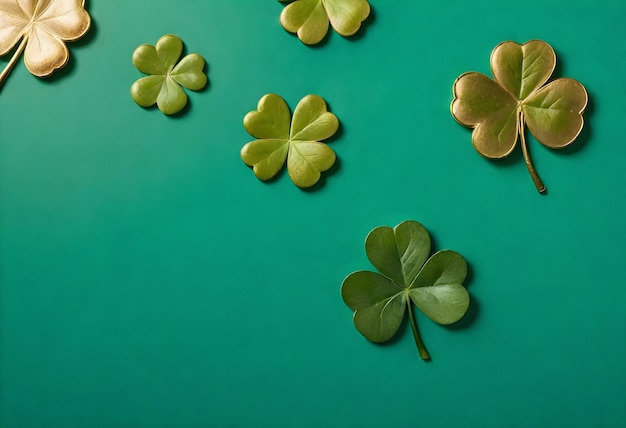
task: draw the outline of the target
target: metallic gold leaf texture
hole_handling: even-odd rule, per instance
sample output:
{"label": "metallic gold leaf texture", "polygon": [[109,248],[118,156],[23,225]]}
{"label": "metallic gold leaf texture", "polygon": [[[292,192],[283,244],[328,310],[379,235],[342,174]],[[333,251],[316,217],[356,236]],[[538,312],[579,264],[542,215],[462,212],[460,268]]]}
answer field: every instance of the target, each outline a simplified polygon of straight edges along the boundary
{"label": "metallic gold leaf texture", "polygon": [[55,70],[63,67],[69,59],[69,52],[64,42],[77,40],[87,32],[91,23],[90,17],[84,7],[85,0],[0,0],[0,56],[7,54],[20,42],[10,61],[0,75],[0,85],[17,61],[22,52],[24,52],[24,61],[29,72],[38,77],[44,77],[52,74]]}
{"label": "metallic gold leaf texture", "polygon": [[454,82],[453,89],[454,98],[451,105],[451,114],[460,124],[473,128],[472,142],[476,150],[485,157],[495,159],[506,157],[515,149],[519,135],[523,155],[534,184],[539,192],[544,192],[546,188],[533,166],[526,143],[525,132],[526,124],[534,137],[542,144],[550,148],[561,148],[573,143],[583,128],[583,114],[588,101],[588,95],[582,84],[575,80],[561,77],[546,84],[553,72],[556,64],[556,56],[551,46],[541,40],[533,40],[523,44],[508,41],[500,44],[492,51],[490,63],[494,79],[477,72],[464,73]]}
{"label": "metallic gold leaf texture", "polygon": [[290,2],[282,11],[280,19],[283,28],[291,33],[295,33],[302,42],[310,45],[319,43],[327,34],[330,23],[337,33],[343,36],[350,36],[355,34],[370,14],[370,6],[367,0],[278,0],[284,3]]}

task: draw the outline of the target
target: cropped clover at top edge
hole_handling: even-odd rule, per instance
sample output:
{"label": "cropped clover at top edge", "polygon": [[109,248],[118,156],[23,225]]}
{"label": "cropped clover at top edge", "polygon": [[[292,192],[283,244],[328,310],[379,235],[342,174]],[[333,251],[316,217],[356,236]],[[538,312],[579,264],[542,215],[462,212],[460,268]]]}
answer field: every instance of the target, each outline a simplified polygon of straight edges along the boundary
{"label": "cropped clover at top edge", "polygon": [[302,188],[311,187],[319,181],[322,172],[326,171],[334,165],[336,158],[334,151],[326,144],[321,142],[335,134],[339,126],[339,122],[336,116],[328,110],[324,99],[316,95],[307,95],[297,104],[292,118],[289,108],[283,98],[274,94],[269,94],[262,97],[258,103],[257,109],[248,113],[244,118],[244,127],[248,133],[257,139],[246,144],[241,151],[242,161],[253,168],[255,175],[262,180],[269,180],[281,170],[286,160],[288,173],[293,183]]}
{"label": "cropped clover at top edge", "polygon": [[588,95],[582,84],[570,78],[559,78],[546,84],[555,69],[556,55],[551,46],[539,39],[520,44],[510,41],[501,43],[492,51],[490,62],[494,79],[477,72],[464,73],[454,82],[451,114],[460,124],[474,128],[472,135],[473,146],[482,156],[497,159],[507,157],[515,148],[519,137],[525,162],[538,192],[545,192],[545,186],[533,166],[526,143],[525,132],[526,124],[534,137],[542,144],[553,149],[566,147],[576,139],[582,130],[584,121],[582,115],[587,105]]}
{"label": "cropped clover at top edge", "polygon": [[155,45],[143,44],[136,48],[132,56],[132,62],[138,70],[148,75],[137,80],[131,87],[131,96],[137,104],[143,107],[149,107],[156,104],[161,112],[167,115],[172,115],[181,111],[186,105],[188,100],[185,92],[180,86],[196,91],[203,89],[208,84],[208,79],[204,71],[205,61],[202,56],[196,53],[189,54],[180,59],[183,51],[183,41],[175,35],[168,34],[161,37]]}
{"label": "cropped clover at top edge", "polygon": [[25,65],[29,72],[38,77],[47,77],[56,70],[65,66],[69,59],[69,52],[65,42],[80,39],[88,30],[91,23],[90,17],[84,7],[84,0],[5,0],[0,2],[0,56],[6,55],[17,45],[12,57],[0,74],[0,86],[23,52]]}
{"label": "cropped clover at top edge", "polygon": [[283,10],[280,17],[281,24],[285,30],[296,34],[303,43],[310,45],[317,44],[324,38],[328,31],[329,23],[341,36],[350,36],[355,34],[370,14],[371,9],[368,0],[278,0],[283,3],[289,3]]}
{"label": "cropped clover at top edge", "polygon": [[434,322],[445,325],[451,324],[461,319],[469,308],[470,296],[462,284],[467,274],[467,265],[465,260],[459,253],[449,250],[440,251],[431,256],[431,242],[429,232],[417,221],[405,221],[393,228],[385,226],[376,227],[368,235],[365,242],[365,248],[368,259],[380,273],[362,270],[352,273],[346,277],[341,286],[342,297],[347,306],[354,311],[353,318],[354,325],[364,337],[373,342],[384,342],[390,340],[397,332],[407,311],[416,344],[421,358],[427,360],[431,358],[421,339],[413,313],[413,305]]}

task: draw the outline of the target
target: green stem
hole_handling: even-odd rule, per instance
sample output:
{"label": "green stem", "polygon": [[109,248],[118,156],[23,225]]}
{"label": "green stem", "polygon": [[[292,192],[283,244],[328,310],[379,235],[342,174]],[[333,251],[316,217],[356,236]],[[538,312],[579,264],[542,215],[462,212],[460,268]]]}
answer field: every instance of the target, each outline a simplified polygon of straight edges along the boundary
{"label": "green stem", "polygon": [[426,361],[430,360],[430,356],[422,340],[418,330],[416,322],[414,318],[412,307],[412,303],[410,299],[407,299],[407,304],[412,332],[421,358]]}
{"label": "green stem", "polygon": [[521,146],[524,159],[528,170],[535,185],[537,189],[540,193],[544,193],[547,190],[543,182],[539,176],[532,162],[528,149],[525,136],[525,123],[523,113],[520,109],[518,120],[518,130],[521,141]]}
{"label": "green stem", "polygon": [[11,71],[22,53],[25,49],[28,38],[24,36],[20,44],[14,53],[12,57],[3,70],[0,74],[0,88],[10,71]]}

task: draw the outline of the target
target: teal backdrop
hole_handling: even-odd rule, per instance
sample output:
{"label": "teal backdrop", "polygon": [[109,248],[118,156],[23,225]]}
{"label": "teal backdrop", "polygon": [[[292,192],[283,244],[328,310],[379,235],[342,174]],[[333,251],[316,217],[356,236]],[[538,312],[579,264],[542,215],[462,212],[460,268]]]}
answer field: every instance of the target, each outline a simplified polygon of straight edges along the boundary
{"label": "teal backdrop", "polygon": [[[282,4],[274,0],[87,0],[94,26],[84,40],[70,44],[71,63],[52,78],[41,80],[30,75],[20,60],[0,91],[0,425],[4,428],[67,427],[477,427],[626,427],[626,257],[625,146],[626,3],[621,0],[432,1],[371,0],[373,14],[357,37],[346,39],[333,32],[319,47],[307,47],[279,25]],[[489,55],[499,41],[547,40],[558,54],[557,77],[572,77],[586,85],[590,98],[583,135],[569,148],[554,152],[529,139],[536,167],[548,187],[548,195],[537,194],[519,151],[500,163],[484,159],[470,146],[471,131],[455,123],[449,112],[454,79],[465,71],[489,72]],[[343,278],[354,270],[371,269],[362,245],[368,232],[379,224],[393,226],[406,219],[418,220],[432,233],[435,249],[454,249],[465,256],[471,269],[467,284],[473,303],[467,316],[457,326],[442,327],[418,314],[417,321],[433,360],[421,362],[407,323],[389,345],[372,345],[357,332],[339,293]],[[341,132],[330,143],[340,162],[313,191],[298,190],[284,173],[271,183],[260,182],[240,159],[239,149],[251,139],[241,121],[266,93],[281,94],[292,107],[310,92],[324,97],[341,122]],[[190,93],[190,109],[173,119],[134,104],[128,89],[142,75],[131,63],[131,53],[140,43],[153,43],[166,32],[181,36],[188,50],[206,57],[210,87],[201,93]]]}

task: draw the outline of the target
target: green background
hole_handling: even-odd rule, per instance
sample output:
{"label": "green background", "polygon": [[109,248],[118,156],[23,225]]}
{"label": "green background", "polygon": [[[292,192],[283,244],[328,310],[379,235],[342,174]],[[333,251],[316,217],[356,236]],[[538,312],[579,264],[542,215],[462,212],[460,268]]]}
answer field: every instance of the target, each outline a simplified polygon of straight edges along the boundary
{"label": "green background", "polygon": [[[86,39],[70,44],[71,60],[67,68],[46,81],[34,78],[20,61],[0,91],[0,427],[623,427],[626,423],[626,263],[626,183],[624,138],[626,53],[623,1],[460,1],[372,0],[373,14],[357,37],[345,39],[333,32],[320,47],[307,47],[279,26],[282,4],[272,0],[96,0],[86,2],[94,24]],[[537,194],[518,150],[508,160],[493,162],[480,157],[471,146],[469,130],[457,124],[449,114],[452,81],[464,71],[489,72],[490,51],[501,41],[547,40],[558,54],[556,76],[576,78],[591,95],[583,134],[570,148],[554,152],[529,139],[532,155],[549,193]],[[435,249],[452,248],[465,256],[472,269],[467,285],[474,303],[458,326],[440,327],[419,314],[418,323],[433,362],[421,362],[406,322],[396,340],[386,345],[369,344],[355,329],[338,290],[344,277],[354,270],[371,268],[362,246],[367,233],[379,224],[392,226],[406,219],[418,220],[432,233]],[[281,94],[292,108],[307,93],[322,95],[343,125],[331,144],[340,162],[312,192],[296,188],[285,173],[270,183],[259,182],[238,156],[242,146],[252,139],[243,129],[242,118],[266,92]],[[139,43],[154,43],[164,33],[174,33],[208,61],[209,89],[190,95],[190,108],[182,117],[168,118],[155,109],[141,109],[130,99],[129,86],[141,76],[129,59]]]}

